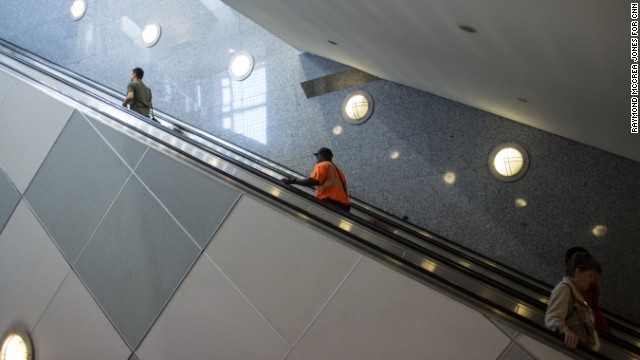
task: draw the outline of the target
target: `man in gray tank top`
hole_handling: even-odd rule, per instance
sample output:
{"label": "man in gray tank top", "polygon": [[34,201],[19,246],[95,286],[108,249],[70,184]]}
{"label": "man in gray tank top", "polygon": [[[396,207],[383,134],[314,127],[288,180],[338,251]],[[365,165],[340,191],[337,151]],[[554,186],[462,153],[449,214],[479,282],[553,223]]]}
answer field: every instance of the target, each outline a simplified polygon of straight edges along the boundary
{"label": "man in gray tank top", "polygon": [[130,82],[127,87],[127,96],[122,105],[125,106],[129,105],[130,109],[146,117],[149,117],[152,107],[152,97],[151,90],[141,81],[144,75],[144,71],[141,68],[137,67],[133,69]]}

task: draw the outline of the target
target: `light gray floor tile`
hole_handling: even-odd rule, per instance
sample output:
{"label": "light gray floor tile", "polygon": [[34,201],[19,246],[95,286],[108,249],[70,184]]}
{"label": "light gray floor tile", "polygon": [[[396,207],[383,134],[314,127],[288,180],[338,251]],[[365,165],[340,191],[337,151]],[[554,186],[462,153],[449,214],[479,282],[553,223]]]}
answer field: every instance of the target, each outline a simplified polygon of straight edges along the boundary
{"label": "light gray floor tile", "polygon": [[18,205],[11,218],[0,235],[0,301],[0,332],[7,330],[12,326],[19,325],[26,330],[31,331],[70,269],[68,264],[25,203],[23,202]]}
{"label": "light gray floor tile", "polygon": [[73,264],[125,182],[131,172],[99,136],[95,129],[90,126],[83,116],[76,112],[74,114],[31,184],[25,196],[33,209],[69,261]]}
{"label": "light gray floor tile", "polygon": [[214,238],[206,252],[231,280],[273,325],[289,343],[294,344],[302,333],[362,255],[322,233],[264,204],[244,196]]}
{"label": "light gray floor tile", "polygon": [[[304,360],[329,359],[420,359],[426,356],[435,359],[496,359],[511,341],[506,336],[481,314],[454,300],[386,266],[365,258],[357,267],[315,321],[296,347],[296,351]],[[464,346],[460,346],[460,340],[464,338]]]}
{"label": "light gray floor tile", "polygon": [[0,169],[0,233],[8,220],[15,207],[21,199],[20,195],[4,172]]}
{"label": "light gray floor tile", "polygon": [[140,360],[211,359],[221,360],[242,359],[281,360],[287,353],[290,348],[276,332],[250,305],[215,266],[208,257],[202,256],[174,297],[144,340],[137,352]]}
{"label": "light gray floor tile", "polygon": [[21,81],[17,81],[0,106],[0,154],[0,163],[11,179],[20,193],[24,193],[36,172],[57,138],[72,113],[73,109],[63,104],[26,84]]}
{"label": "light gray floor tile", "polygon": [[144,157],[135,172],[141,179],[194,238],[201,248],[205,248],[213,234],[228,213],[239,196],[237,191],[224,184],[156,151],[149,151]]}
{"label": "light gray floor tile", "polygon": [[134,176],[127,184],[82,254],[76,265],[77,272],[132,348],[136,347],[191,266],[200,252],[194,243]]}
{"label": "light gray floor tile", "polygon": [[33,331],[34,352],[39,360],[76,359],[108,360],[119,359],[127,359],[131,353],[131,351],[74,273],[70,272],[60,289]]}
{"label": "light gray floor tile", "polygon": [[131,168],[135,168],[135,167],[143,155],[147,148],[147,146],[139,142],[101,122],[87,116],[90,121],[102,135],[106,140],[123,159]]}

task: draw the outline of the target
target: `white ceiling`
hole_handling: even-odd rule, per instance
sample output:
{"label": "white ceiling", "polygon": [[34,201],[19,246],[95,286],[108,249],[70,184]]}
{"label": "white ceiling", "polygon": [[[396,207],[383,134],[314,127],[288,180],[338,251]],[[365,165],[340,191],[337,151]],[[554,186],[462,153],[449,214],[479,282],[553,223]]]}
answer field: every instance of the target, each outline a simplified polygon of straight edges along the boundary
{"label": "white ceiling", "polygon": [[[356,68],[384,79],[425,91],[493,113],[515,121],[593,146],[640,162],[640,134],[630,134],[630,4],[625,0],[305,0],[224,0],[227,4],[294,47]],[[464,24],[478,29],[476,34],[464,33],[458,27]]]}

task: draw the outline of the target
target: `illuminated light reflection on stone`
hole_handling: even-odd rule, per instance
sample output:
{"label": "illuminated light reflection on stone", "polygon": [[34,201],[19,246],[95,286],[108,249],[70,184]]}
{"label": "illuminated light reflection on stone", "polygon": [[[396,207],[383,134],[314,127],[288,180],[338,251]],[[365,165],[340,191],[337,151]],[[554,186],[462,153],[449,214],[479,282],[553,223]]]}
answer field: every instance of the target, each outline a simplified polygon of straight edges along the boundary
{"label": "illuminated light reflection on stone", "polygon": [[606,225],[596,225],[592,230],[592,234],[597,237],[604,237],[606,234],[608,230]]}
{"label": "illuminated light reflection on stone", "polygon": [[445,183],[450,184],[450,185],[455,183],[456,181],[456,174],[453,172],[448,172],[444,174],[443,179]]}
{"label": "illuminated light reflection on stone", "polygon": [[518,207],[525,207],[529,204],[528,203],[525,199],[521,198],[517,198],[516,200],[515,198],[515,206]]}

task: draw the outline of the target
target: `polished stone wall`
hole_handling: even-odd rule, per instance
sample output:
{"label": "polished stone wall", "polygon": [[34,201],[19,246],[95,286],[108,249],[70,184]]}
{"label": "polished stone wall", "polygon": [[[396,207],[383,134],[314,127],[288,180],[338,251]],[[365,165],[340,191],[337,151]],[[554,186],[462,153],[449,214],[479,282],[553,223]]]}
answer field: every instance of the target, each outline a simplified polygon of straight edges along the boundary
{"label": "polished stone wall", "polygon": [[[69,18],[70,2],[43,3],[35,0],[5,0],[0,18],[0,37],[123,93],[132,68],[139,65],[146,70],[145,82],[153,89],[155,107],[200,128],[306,175],[315,161],[311,153],[323,145],[334,149],[336,163],[345,170],[352,195],[399,217],[407,216],[409,221],[552,285],[559,280],[563,272],[563,251],[573,245],[585,246],[602,261],[605,271],[601,278],[603,307],[640,324],[640,288],[635,261],[640,255],[640,190],[640,164],[630,160],[507,120],[501,117],[382,79],[307,99],[300,83],[350,69],[344,65],[297,51],[217,0],[184,1],[144,0],[136,2],[137,12],[129,3],[90,1],[87,14],[77,22]],[[497,180],[488,172],[487,156],[499,143],[516,142],[527,150],[532,161],[528,172],[521,180],[509,184]],[[341,119],[340,105],[346,94],[354,90],[366,90],[376,103],[372,117],[362,125],[351,125]],[[256,63],[252,75],[240,83],[229,78],[228,65],[234,51],[250,51]],[[141,44],[139,30],[150,20],[162,25],[162,35],[155,47],[147,48]],[[592,229],[597,225],[607,225],[604,237],[593,236]],[[456,182],[447,185],[442,176],[454,172]],[[525,198],[529,206],[515,207],[515,198]]]}

